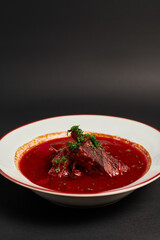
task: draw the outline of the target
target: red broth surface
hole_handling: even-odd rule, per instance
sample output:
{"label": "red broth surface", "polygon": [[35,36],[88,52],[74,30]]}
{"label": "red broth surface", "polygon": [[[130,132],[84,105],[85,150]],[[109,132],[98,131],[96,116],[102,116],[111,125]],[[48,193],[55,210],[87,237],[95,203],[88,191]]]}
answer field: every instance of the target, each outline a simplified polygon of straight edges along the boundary
{"label": "red broth surface", "polygon": [[114,137],[111,136],[106,138],[104,137],[97,137],[97,139],[108,153],[120,160],[130,168],[129,171],[119,176],[111,177],[106,174],[102,175],[96,175],[92,173],[84,173],[83,176],[77,177],[65,177],[61,178],[48,175],[48,172],[51,167],[51,155],[54,148],[58,149],[68,142],[69,138],[61,138],[47,141],[37,146],[32,148],[23,155],[19,162],[19,168],[23,175],[27,178],[32,182],[43,187],[60,192],[71,193],[95,193],[109,190],[122,187],[131,183],[143,176],[145,172],[149,169],[150,163],[150,158],[148,152],[140,146],[129,141]]}

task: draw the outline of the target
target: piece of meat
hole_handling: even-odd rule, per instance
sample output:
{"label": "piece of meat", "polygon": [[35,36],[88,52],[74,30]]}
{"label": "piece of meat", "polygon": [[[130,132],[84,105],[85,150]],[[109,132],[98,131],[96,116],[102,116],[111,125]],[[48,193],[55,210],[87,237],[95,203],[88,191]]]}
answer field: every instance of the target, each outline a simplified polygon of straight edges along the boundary
{"label": "piece of meat", "polygon": [[100,174],[106,172],[111,177],[119,175],[123,175],[123,173],[128,171],[129,169],[129,167],[121,162],[121,161],[116,159],[112,156],[108,154],[103,150],[98,148],[92,148],[93,145],[91,141],[89,140],[87,140],[84,144],[80,146],[74,156],[75,165],[77,165],[82,167],[85,169],[86,169],[91,172],[92,171],[98,170]]}
{"label": "piece of meat", "polygon": [[[73,154],[69,151],[69,147],[65,146],[63,149],[63,150],[58,151],[57,155],[52,159],[52,166],[48,173],[48,174],[52,176],[65,177],[69,175],[76,176],[81,176],[82,174],[80,170],[76,169],[76,161],[71,161],[72,156]],[[60,161],[59,163],[58,159],[63,159],[64,155],[66,159],[65,161]]]}
{"label": "piece of meat", "polygon": [[[54,176],[64,177],[69,175],[69,168],[68,170],[69,161],[68,157],[69,153],[68,148],[63,148],[63,150],[59,150],[57,154],[52,160],[52,167],[49,171],[48,174]],[[65,160],[64,158],[65,155]],[[63,160],[60,160],[61,159]]]}

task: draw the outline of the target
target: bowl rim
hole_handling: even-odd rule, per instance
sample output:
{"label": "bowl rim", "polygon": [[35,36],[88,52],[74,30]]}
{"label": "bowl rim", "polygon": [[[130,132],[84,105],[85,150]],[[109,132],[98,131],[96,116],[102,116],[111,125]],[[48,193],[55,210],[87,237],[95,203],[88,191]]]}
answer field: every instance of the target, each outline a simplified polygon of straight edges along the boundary
{"label": "bowl rim", "polygon": [[[154,181],[160,177],[160,172],[151,177],[146,180],[136,184],[132,186],[128,185],[127,185],[123,187],[97,193],[79,193],[81,194],[73,193],[66,193],[60,192],[53,190],[37,186],[33,186],[29,184],[25,183],[14,178],[5,173],[2,169],[0,169],[0,173],[6,178],[11,181],[19,185],[32,190],[53,195],[55,195],[63,197],[83,197],[81,198],[90,197],[102,197],[114,195],[121,194],[128,192],[133,191],[146,185]],[[46,121],[50,119],[66,117],[79,116],[90,116],[95,117],[93,116],[104,117],[109,117],[114,118],[136,122],[139,124],[142,124],[155,130],[159,132],[160,132],[160,130],[157,129],[145,123],[132,119],[108,115],[98,114],[72,114],[70,115],[64,115],[51,117],[42,119],[25,124],[14,129],[10,131],[4,135],[0,138],[0,141],[8,135],[14,131],[19,130],[17,129],[23,128],[29,125],[34,124],[41,122],[45,120]]]}

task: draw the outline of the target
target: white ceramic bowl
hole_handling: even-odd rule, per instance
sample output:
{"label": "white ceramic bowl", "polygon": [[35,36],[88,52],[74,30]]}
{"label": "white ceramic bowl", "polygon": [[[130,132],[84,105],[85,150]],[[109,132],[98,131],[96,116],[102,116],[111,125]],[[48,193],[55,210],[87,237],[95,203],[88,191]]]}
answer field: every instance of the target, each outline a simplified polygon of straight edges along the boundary
{"label": "white ceramic bowl", "polygon": [[[3,176],[14,182],[32,190],[37,194],[46,199],[54,203],[67,206],[78,207],[93,207],[107,205],[115,202],[126,196],[136,189],[146,185],[159,178],[160,176],[160,132],[152,127],[136,121],[123,118],[99,115],[71,115],[69,116],[63,116],[46,119],[25,125],[12,131],[3,137],[0,142],[0,171]],[[14,161],[15,153],[19,147],[39,136],[49,133],[60,132],[65,131],[73,125],[79,125],[83,130],[88,131],[107,134],[114,135],[124,138],[141,145],[149,152],[152,160],[151,166],[148,172],[142,177],[136,181],[124,187],[100,193],[92,194],[73,194],[61,193],[41,187],[31,182],[23,176],[16,166]]]}

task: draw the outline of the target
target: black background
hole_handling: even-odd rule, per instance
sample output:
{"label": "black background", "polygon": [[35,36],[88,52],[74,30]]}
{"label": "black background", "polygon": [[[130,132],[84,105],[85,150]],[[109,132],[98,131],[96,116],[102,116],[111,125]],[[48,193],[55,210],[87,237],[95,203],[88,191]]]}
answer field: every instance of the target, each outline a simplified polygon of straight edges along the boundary
{"label": "black background", "polygon": [[[77,114],[83,113],[113,115],[134,119],[160,129],[160,12],[160,6],[158,1],[96,1],[91,1],[31,1],[17,1],[7,2],[1,7],[0,54],[0,106],[1,116],[0,120],[1,128],[0,137],[17,127],[30,122],[44,118],[60,115]],[[1,235],[3,239],[87,239],[133,239],[142,240],[159,239],[160,235],[160,201],[159,180],[135,192],[126,198],[111,206],[97,209],[69,209],[53,205],[37,196],[30,191],[10,182],[1,176],[0,221]]]}

